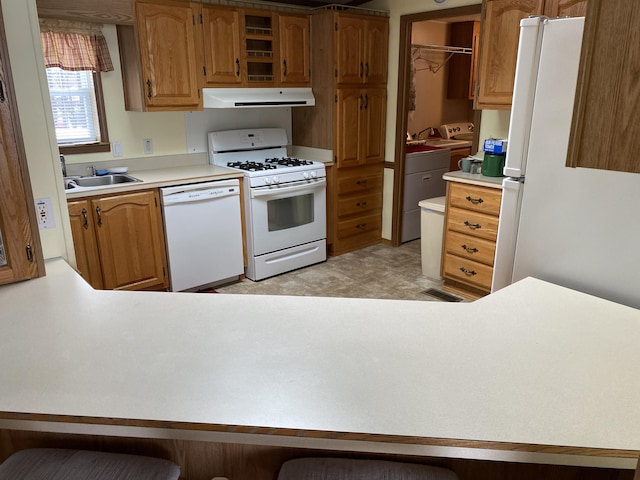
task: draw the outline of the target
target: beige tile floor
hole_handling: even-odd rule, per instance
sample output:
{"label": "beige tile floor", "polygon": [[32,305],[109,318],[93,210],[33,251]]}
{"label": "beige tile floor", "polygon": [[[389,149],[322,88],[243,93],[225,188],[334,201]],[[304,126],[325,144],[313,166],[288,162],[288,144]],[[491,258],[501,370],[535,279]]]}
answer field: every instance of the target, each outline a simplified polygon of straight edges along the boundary
{"label": "beige tile floor", "polygon": [[246,279],[236,283],[216,288],[219,293],[230,294],[299,295],[356,298],[371,298],[434,301],[440,300],[423,292],[430,288],[440,289],[442,282],[430,280],[422,274],[420,247],[420,239],[396,247],[380,244],[338,256],[328,258],[327,262],[314,265],[256,282]]}

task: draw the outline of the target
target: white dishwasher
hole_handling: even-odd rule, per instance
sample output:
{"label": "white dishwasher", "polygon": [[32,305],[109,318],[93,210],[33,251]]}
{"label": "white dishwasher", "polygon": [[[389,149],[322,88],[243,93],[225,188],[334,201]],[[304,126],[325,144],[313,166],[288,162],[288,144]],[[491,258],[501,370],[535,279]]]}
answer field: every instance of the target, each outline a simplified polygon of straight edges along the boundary
{"label": "white dishwasher", "polygon": [[170,291],[190,290],[233,279],[244,273],[239,187],[239,180],[233,179],[169,187],[160,189],[163,208],[167,254],[170,278]]}

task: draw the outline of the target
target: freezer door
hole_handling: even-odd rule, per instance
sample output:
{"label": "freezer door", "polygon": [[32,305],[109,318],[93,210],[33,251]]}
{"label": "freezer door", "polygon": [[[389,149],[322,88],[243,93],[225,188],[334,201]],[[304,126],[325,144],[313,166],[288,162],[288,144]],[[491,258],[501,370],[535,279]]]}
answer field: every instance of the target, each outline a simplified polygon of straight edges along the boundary
{"label": "freezer door", "polygon": [[503,189],[497,238],[492,284],[492,292],[496,291],[511,284],[512,278],[518,230],[522,194],[524,185],[520,180],[506,177],[503,181]]}
{"label": "freezer door", "polygon": [[525,175],[527,153],[529,146],[529,133],[531,125],[534,100],[542,36],[543,17],[534,17],[521,20],[521,25],[512,106],[509,129],[508,148],[503,171],[505,176],[518,178]]}

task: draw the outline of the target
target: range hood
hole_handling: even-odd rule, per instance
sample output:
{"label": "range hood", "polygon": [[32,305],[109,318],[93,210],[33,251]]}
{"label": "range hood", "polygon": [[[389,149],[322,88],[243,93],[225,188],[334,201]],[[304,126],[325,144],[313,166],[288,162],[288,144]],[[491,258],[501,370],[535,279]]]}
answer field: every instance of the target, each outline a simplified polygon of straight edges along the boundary
{"label": "range hood", "polygon": [[273,107],[315,106],[315,100],[311,88],[203,88],[203,108],[240,108]]}

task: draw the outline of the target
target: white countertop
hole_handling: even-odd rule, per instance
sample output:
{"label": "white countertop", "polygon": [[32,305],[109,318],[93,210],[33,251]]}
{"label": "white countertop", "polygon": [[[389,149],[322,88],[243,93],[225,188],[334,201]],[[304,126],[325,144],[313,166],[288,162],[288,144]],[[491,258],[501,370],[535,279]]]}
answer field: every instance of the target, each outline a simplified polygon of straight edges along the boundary
{"label": "white countertop", "polygon": [[67,199],[71,199],[83,197],[134,191],[144,189],[184,184],[243,177],[243,172],[210,164],[204,164],[148,170],[131,171],[127,174],[142,181],[112,185],[107,185],[99,187],[77,187],[65,191]]}
{"label": "white countertop", "polygon": [[[130,425],[181,432],[223,432],[234,437],[269,438],[272,443],[303,445],[305,441],[327,442],[321,448],[346,444],[356,451],[374,443],[380,451],[439,455],[446,444],[477,459],[485,450],[494,452],[490,458],[502,458],[500,452],[517,450],[505,459],[528,461],[535,455],[562,455],[574,459],[560,461],[634,468],[640,451],[640,311],[529,278],[473,303],[451,303],[381,300],[92,290],[62,259],[47,261],[47,277],[0,287],[2,314],[0,325],[0,428],[16,428],[16,423],[47,421],[44,429],[55,429],[56,423],[87,424],[100,435],[100,425]],[[416,450],[430,445],[439,451]]]}
{"label": "white countertop", "polygon": [[443,175],[443,179],[447,181],[451,181],[493,188],[502,189],[502,183],[505,177],[490,177],[480,174],[475,174],[458,171],[451,171],[453,172],[448,172]]}

